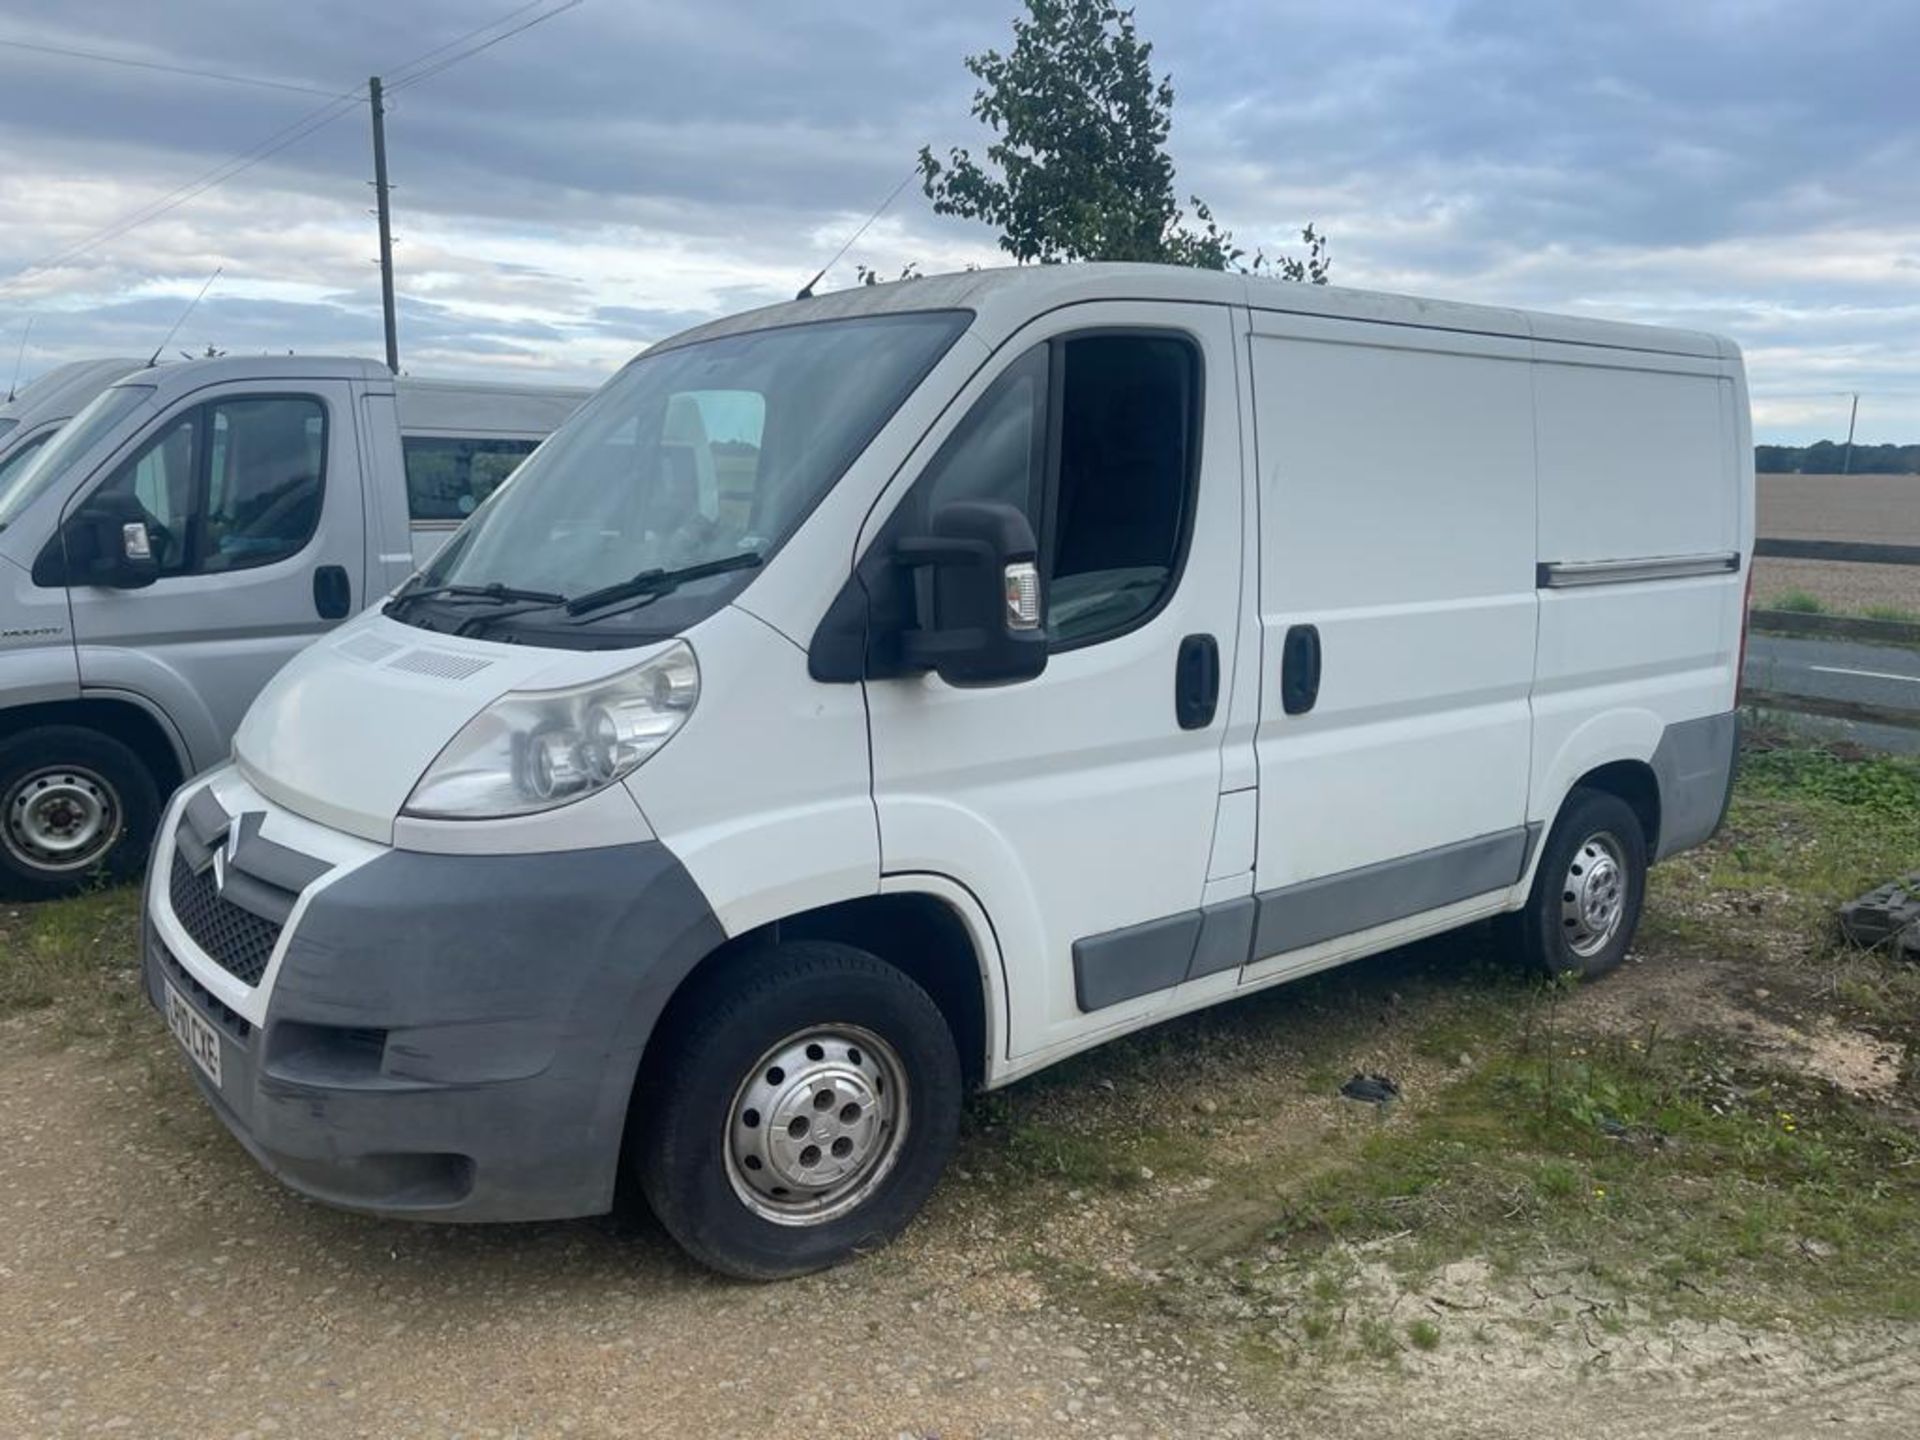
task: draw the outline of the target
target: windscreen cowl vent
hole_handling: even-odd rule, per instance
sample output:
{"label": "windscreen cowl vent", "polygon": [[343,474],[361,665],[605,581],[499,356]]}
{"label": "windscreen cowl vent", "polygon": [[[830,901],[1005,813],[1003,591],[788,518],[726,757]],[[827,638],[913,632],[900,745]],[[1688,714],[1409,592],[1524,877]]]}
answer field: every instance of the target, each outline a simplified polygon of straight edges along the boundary
{"label": "windscreen cowl vent", "polygon": [[467,679],[491,667],[494,662],[486,658],[430,649],[416,648],[407,651],[383,666],[387,670],[405,672],[443,680],[456,681]]}

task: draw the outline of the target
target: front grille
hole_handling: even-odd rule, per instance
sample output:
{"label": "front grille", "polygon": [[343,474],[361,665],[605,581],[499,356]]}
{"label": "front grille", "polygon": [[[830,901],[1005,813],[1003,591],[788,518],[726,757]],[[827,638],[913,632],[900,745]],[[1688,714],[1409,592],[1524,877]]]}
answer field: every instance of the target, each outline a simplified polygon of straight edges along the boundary
{"label": "front grille", "polygon": [[283,927],[234,904],[218,893],[214,871],[211,865],[198,874],[176,850],[170,873],[170,902],[176,919],[198,946],[223,969],[250,987],[259,984]]}

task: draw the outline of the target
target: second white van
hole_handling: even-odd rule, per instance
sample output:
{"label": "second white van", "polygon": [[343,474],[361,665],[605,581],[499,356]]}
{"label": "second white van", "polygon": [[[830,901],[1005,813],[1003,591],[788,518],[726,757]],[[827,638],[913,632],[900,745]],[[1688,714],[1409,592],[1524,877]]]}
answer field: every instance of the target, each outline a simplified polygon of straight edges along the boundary
{"label": "second white van", "polygon": [[294,659],[251,707],[228,764],[184,787],[165,815],[145,894],[145,979],[214,1110],[264,1166],[306,1195],[379,1215],[474,1221],[586,1216],[609,1208],[623,1167],[692,1254],[735,1275],[777,1277],[825,1266],[892,1236],[928,1197],[954,1145],[962,1099],[1144,1025],[1452,927],[1496,918],[1534,966],[1600,974],[1632,941],[1650,863],[1711,835],[1729,795],[1753,491],[1745,382],[1738,350],[1715,337],[1155,267],[1050,266],[913,280],[784,305],[699,328],[649,350],[608,384],[392,598]]}

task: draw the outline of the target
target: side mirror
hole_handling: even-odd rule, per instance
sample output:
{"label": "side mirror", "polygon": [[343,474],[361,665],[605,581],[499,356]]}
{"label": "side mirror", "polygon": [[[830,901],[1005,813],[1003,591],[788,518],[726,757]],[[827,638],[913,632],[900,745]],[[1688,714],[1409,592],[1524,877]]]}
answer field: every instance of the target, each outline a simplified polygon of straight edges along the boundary
{"label": "side mirror", "polygon": [[1014,506],[998,502],[956,502],[938,511],[931,520],[931,536],[901,539],[893,551],[894,563],[914,569],[919,626],[900,637],[900,656],[907,664],[936,671],[945,682],[957,686],[984,686],[1033,679],[1045,670],[1048,651],[1044,621],[1045,601],[1037,561],[1037,545],[1027,517]]}
{"label": "side mirror", "polygon": [[136,590],[153,584],[159,577],[159,568],[145,510],[130,496],[95,496],[69,517],[62,530],[67,554],[67,583]]}

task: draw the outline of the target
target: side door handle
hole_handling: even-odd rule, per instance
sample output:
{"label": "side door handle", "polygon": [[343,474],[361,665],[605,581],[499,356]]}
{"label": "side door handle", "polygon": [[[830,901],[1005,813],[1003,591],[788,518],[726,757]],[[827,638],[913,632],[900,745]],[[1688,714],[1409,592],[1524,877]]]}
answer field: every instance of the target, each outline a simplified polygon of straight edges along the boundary
{"label": "side door handle", "polygon": [[351,586],[347,570],[341,565],[322,565],[315,569],[313,576],[313,598],[316,611],[320,618],[327,620],[344,619],[351,612]]}
{"label": "side door handle", "polygon": [[1194,634],[1183,638],[1179,649],[1176,670],[1176,717],[1181,728],[1187,730],[1204,729],[1211,724],[1217,708],[1220,674],[1219,654],[1216,639],[1210,634]]}
{"label": "side door handle", "polygon": [[1322,662],[1321,642],[1317,627],[1309,624],[1291,626],[1284,637],[1282,658],[1281,695],[1284,712],[1294,716],[1311,711],[1316,703],[1320,685]]}

